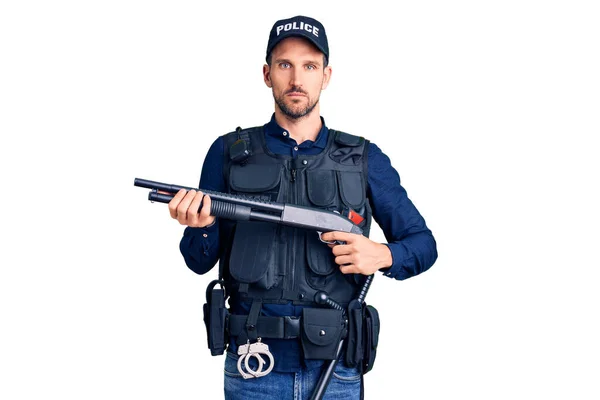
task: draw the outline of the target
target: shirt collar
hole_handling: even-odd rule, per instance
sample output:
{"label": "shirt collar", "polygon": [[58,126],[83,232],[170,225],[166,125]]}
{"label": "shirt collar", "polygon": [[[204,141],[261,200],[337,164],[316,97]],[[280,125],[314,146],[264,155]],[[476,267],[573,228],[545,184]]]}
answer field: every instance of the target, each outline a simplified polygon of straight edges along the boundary
{"label": "shirt collar", "polygon": [[[290,143],[289,134],[286,130],[279,126],[275,119],[275,113],[273,113],[270,121],[266,124],[264,126],[265,135],[278,140],[282,141],[286,143]],[[319,117],[321,118],[322,126],[314,142],[307,140],[300,145],[300,147],[317,147],[323,149],[327,146],[328,135],[329,131],[326,125],[323,117]]]}

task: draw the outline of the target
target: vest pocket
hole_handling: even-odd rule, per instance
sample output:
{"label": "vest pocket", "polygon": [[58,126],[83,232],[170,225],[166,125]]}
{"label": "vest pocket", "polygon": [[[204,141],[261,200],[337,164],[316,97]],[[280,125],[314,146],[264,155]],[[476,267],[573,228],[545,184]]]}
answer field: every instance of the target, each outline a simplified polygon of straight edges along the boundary
{"label": "vest pocket", "polygon": [[312,272],[318,275],[328,275],[334,272],[335,268],[335,260],[331,249],[327,244],[320,241],[317,232],[307,232],[306,245],[306,252],[309,266]]}
{"label": "vest pocket", "polygon": [[362,207],[365,201],[364,194],[365,196],[365,183],[363,174],[359,172],[341,171],[337,171],[340,189],[340,195],[343,202],[348,206],[356,210]]}
{"label": "vest pocket", "polygon": [[309,270],[306,274],[307,283],[313,288],[317,290],[325,290],[335,278],[334,272],[337,266],[331,249],[324,243],[320,241],[317,232],[307,232],[305,241],[306,245],[305,251]]}
{"label": "vest pocket", "polygon": [[307,192],[310,202],[315,205],[321,207],[325,207],[333,205],[337,190],[336,186],[337,186],[335,171],[331,170],[309,170],[307,173]]}
{"label": "vest pocket", "polygon": [[233,164],[230,169],[230,185],[232,189],[238,192],[243,192],[256,193],[270,191],[278,186],[281,178],[281,166],[277,165],[251,164],[241,165],[237,164]]}
{"label": "vest pocket", "polygon": [[[237,221],[229,261],[229,270],[232,278],[241,283],[252,284],[254,288],[269,289],[277,285],[279,280],[278,263],[278,257],[274,250],[281,229],[279,225],[268,222],[246,221]],[[240,193],[255,199],[266,201],[277,201],[282,169],[281,165],[249,164],[244,165],[234,164],[230,166],[229,185],[233,194]]]}
{"label": "vest pocket", "polygon": [[254,284],[258,287],[264,289],[269,289],[277,284],[277,261],[274,252],[274,244],[277,239],[277,234],[279,230],[279,225],[267,222],[257,222],[239,221],[237,225],[234,236],[229,264],[231,276],[236,280],[242,283]]}

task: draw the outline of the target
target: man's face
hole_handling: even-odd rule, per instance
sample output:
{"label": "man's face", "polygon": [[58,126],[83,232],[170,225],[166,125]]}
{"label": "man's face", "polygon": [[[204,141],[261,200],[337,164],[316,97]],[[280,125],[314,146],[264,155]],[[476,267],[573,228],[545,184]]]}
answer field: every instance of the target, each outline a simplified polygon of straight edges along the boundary
{"label": "man's face", "polygon": [[283,39],[271,52],[271,66],[265,65],[263,69],[264,80],[268,87],[272,88],[276,104],[283,114],[292,119],[298,119],[310,113],[318,103],[321,90],[327,87],[331,74],[331,67],[324,67],[324,54],[305,39],[294,37]]}

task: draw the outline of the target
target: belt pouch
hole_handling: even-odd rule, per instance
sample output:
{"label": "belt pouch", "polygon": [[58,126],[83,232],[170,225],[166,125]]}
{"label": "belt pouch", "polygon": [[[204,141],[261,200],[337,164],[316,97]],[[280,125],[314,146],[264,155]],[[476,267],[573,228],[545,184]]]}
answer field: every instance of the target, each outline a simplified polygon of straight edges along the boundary
{"label": "belt pouch", "polygon": [[[207,302],[203,307],[204,317],[207,333],[208,346],[213,356],[222,355],[226,349],[227,340],[225,327],[228,311],[225,306],[225,301],[226,295],[224,287],[224,281],[216,280],[210,283],[207,288],[206,295]],[[222,288],[220,289],[215,288],[215,284],[221,284]]]}
{"label": "belt pouch", "polygon": [[346,353],[346,365],[349,367],[356,367],[362,361],[363,353],[363,307],[361,303],[356,300],[352,300],[348,306],[348,314],[349,318],[348,325],[348,335]]}
{"label": "belt pouch", "polygon": [[303,308],[302,317],[301,342],[305,359],[309,359],[332,360],[336,358],[337,350],[343,331],[342,310],[314,308]]}
{"label": "belt pouch", "polygon": [[372,369],[375,360],[379,334],[380,330],[380,319],[377,310],[372,306],[367,306],[365,309],[365,348],[363,360],[363,374],[368,372]]}

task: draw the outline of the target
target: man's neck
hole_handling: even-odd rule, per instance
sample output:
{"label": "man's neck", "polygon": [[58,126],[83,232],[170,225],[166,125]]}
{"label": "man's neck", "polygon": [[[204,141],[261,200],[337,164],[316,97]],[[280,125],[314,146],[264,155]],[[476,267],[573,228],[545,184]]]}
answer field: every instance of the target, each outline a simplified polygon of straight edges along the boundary
{"label": "man's neck", "polygon": [[322,123],[318,107],[316,107],[307,115],[301,118],[293,119],[286,116],[276,107],[275,114],[275,119],[278,124],[289,133],[289,137],[295,140],[299,145],[306,140],[315,141],[322,127]]}

